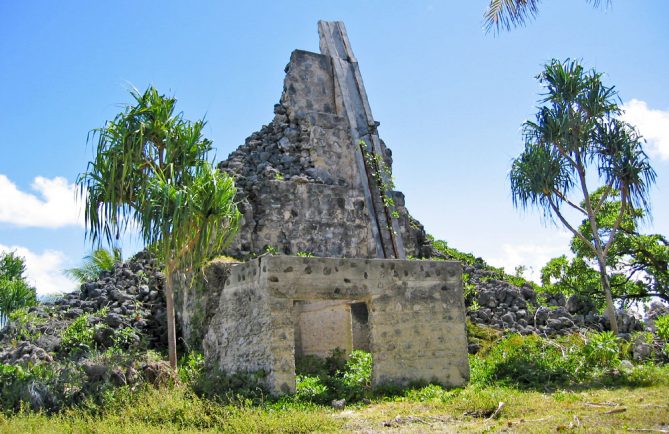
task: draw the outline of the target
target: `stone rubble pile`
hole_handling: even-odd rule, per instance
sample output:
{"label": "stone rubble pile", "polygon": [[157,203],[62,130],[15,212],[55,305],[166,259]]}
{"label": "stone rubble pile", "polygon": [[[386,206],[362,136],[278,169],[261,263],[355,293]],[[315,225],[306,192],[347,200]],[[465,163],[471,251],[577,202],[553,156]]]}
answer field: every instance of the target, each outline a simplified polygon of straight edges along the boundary
{"label": "stone rubble pile", "polygon": [[164,351],[167,342],[166,311],[163,291],[164,279],[160,264],[146,252],[140,252],[128,262],[116,265],[112,271],[105,272],[95,281],[82,284],[80,290],[67,294],[51,303],[43,303],[29,309],[20,317],[13,318],[0,332],[0,364],[19,366],[28,372],[27,376],[17,375],[5,377],[0,394],[3,409],[18,408],[27,403],[32,409],[49,412],[82,402],[86,398],[99,399],[108,388],[143,383],[163,385],[174,381],[174,373],[167,362],[150,350]]}
{"label": "stone rubble pile", "polygon": [[287,109],[281,104],[276,104],[274,108],[275,116],[271,123],[263,126],[259,131],[252,134],[246,139],[244,144],[231,153],[227,159],[219,163],[219,169],[235,177],[237,187],[244,196],[248,196],[266,181],[276,179],[326,184],[332,184],[334,181],[328,173],[315,169],[311,156],[313,145],[310,141],[310,127],[300,119],[294,118],[290,121],[287,115]]}
{"label": "stone rubble pile", "polygon": [[[594,304],[589,299],[577,296],[573,296],[566,300],[563,295],[547,294],[537,294],[532,286],[528,284],[518,287],[493,277],[495,273],[476,266],[469,266],[464,264],[464,273],[469,274],[471,283],[475,285],[474,298],[468,302],[468,314],[472,322],[515,333],[526,334],[534,333],[546,336],[574,333],[585,329],[601,331],[609,328],[609,322],[606,317],[598,314]],[[643,330],[643,323],[628,312],[618,311],[617,316],[620,333],[627,336],[633,332]]]}
{"label": "stone rubble pile", "polygon": [[82,284],[80,290],[69,293],[51,303],[44,303],[28,309],[30,320],[27,324],[11,322],[0,332],[0,363],[34,364],[79,356],[86,357],[86,351],[74,352],[62,345],[63,333],[76,320],[86,315],[87,326],[93,330],[93,347],[101,351],[114,345],[118,341],[116,333],[125,328],[124,343],[125,347],[164,348],[167,342],[166,315],[163,292],[164,277],[160,269],[160,265],[145,252],[140,252],[131,261],[116,265],[112,272],[103,272],[98,280]]}
{"label": "stone rubble pile", "polygon": [[[116,266],[113,271],[104,273],[98,280],[80,285],[81,289],[56,300],[53,304],[45,303],[29,309],[29,313],[38,320],[35,324],[21,325],[10,323],[0,333],[0,363],[26,364],[50,363],[62,356],[61,334],[75,320],[88,313],[88,323],[96,329],[93,338],[95,347],[101,350],[114,345],[114,332],[122,328],[133,330],[128,339],[138,345],[140,340],[145,348],[164,349],[167,341],[166,316],[163,292],[164,277],[157,262],[145,252],[141,252],[130,261]],[[492,327],[514,333],[527,334],[534,333],[547,336],[573,333],[586,329],[599,331],[608,329],[609,323],[606,317],[598,314],[593,303],[587,298],[573,296],[567,299],[563,295],[537,294],[529,284],[519,287],[498,279],[494,273],[477,265],[471,266],[464,264],[464,272],[470,276],[470,283],[475,286],[474,296],[467,300],[468,315],[473,323]],[[627,312],[619,311],[617,315],[620,331],[624,336],[644,329],[642,322]],[[653,318],[669,313],[669,308],[660,303],[653,303],[645,316],[652,330]],[[18,329],[27,326],[27,331]],[[95,315],[104,312],[103,316]]]}

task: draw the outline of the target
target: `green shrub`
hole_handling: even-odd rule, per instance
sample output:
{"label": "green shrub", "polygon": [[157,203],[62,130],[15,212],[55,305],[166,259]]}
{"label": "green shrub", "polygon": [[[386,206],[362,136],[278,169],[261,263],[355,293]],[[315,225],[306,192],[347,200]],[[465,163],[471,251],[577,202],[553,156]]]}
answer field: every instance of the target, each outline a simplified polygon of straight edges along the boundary
{"label": "green shrub", "polygon": [[229,374],[217,368],[203,368],[192,382],[193,391],[199,396],[221,402],[236,402],[240,401],[261,402],[268,395],[268,391],[266,387],[266,374],[264,371],[248,372],[241,372],[233,374]]}
{"label": "green shrub", "polygon": [[655,320],[656,335],[661,339],[665,341],[669,341],[669,314],[658,317]]}
{"label": "green shrub", "polygon": [[[25,367],[18,365],[1,364],[0,369],[0,410],[8,414],[23,409],[31,409],[46,411],[57,410],[63,406],[72,404],[76,393],[81,383],[74,378],[73,372],[68,370],[58,371],[48,365],[38,365]],[[66,389],[65,385],[73,387]]]}
{"label": "green shrub", "polygon": [[178,372],[180,380],[184,383],[190,384],[197,380],[200,375],[201,375],[204,368],[204,357],[201,353],[195,352],[189,352],[181,358]]}
{"label": "green shrub", "polygon": [[560,343],[534,335],[524,336],[513,334],[503,339],[496,344],[486,353],[470,357],[472,373],[471,381],[482,385],[499,384],[526,388],[564,385],[576,379],[577,361],[572,356],[577,350],[577,345],[570,342]]}
{"label": "green shrub", "polygon": [[23,307],[15,310],[9,314],[8,319],[14,331],[15,339],[19,341],[34,341],[40,337],[42,333],[37,330],[37,327],[46,323],[46,319],[38,317],[34,312],[29,312],[27,308]]}
{"label": "green shrub", "polygon": [[602,381],[605,383],[622,383],[626,386],[635,387],[640,387],[667,384],[669,384],[669,371],[668,366],[659,366],[650,361],[646,363],[634,366],[627,370],[613,371],[614,375],[607,377],[608,381]]}
{"label": "green shrub", "polygon": [[83,314],[75,319],[61,334],[61,349],[68,353],[86,352],[91,350],[94,344],[93,337],[95,332],[94,328],[89,322],[89,314]]}
{"label": "green shrub", "polygon": [[633,386],[667,382],[666,367],[659,367],[650,362],[638,366],[629,365],[621,367],[620,356],[627,344],[616,338],[611,332],[591,333],[587,338],[577,335],[570,335],[552,339],[531,335],[527,336],[511,335],[497,342],[489,349],[470,356],[470,383],[476,386],[510,386],[518,388],[543,390],[547,388],[570,387],[585,387],[589,385]]}
{"label": "green shrub", "polygon": [[587,343],[583,348],[583,353],[589,365],[601,368],[612,368],[616,366],[620,363],[619,355],[620,349],[618,338],[610,330],[597,333],[593,333],[589,335]]}
{"label": "green shrub", "polygon": [[136,329],[130,326],[125,327],[115,331],[113,339],[114,343],[113,347],[119,350],[125,350],[130,348],[136,345],[140,342],[140,338]]}
{"label": "green shrub", "polygon": [[323,382],[319,376],[297,375],[296,378],[296,398],[300,400],[312,401],[316,401],[327,395],[329,391],[328,387]]}
{"label": "green shrub", "polygon": [[[503,268],[494,267],[485,262],[482,258],[477,257],[470,253],[465,253],[449,246],[447,242],[442,240],[435,240],[433,236],[428,235],[428,239],[432,244],[433,248],[447,259],[457,260],[465,264],[479,268],[487,271],[490,275],[480,279],[481,281],[496,279],[508,282],[516,286],[531,285],[536,291],[540,287],[533,282],[529,281],[522,277],[522,268],[518,275],[514,276],[506,273]],[[466,274],[462,276],[465,284],[465,296],[467,304],[472,302],[476,294],[476,289],[474,285],[468,283],[468,277]],[[433,259],[441,259],[439,258],[430,258]]]}
{"label": "green shrub", "polygon": [[435,240],[432,236],[428,235],[428,239],[431,241],[433,246],[436,250],[450,259],[457,260],[469,265],[476,265],[487,266],[488,264],[481,258],[473,255],[469,253],[465,253],[461,252],[456,249],[449,247],[447,242],[442,240]]}
{"label": "green shrub", "polygon": [[305,355],[296,358],[295,365],[295,370],[297,375],[310,376],[314,376],[329,375],[328,369],[326,366],[325,359],[314,355]]}
{"label": "green shrub", "polygon": [[353,350],[345,366],[342,377],[343,383],[350,387],[356,387],[367,388],[371,387],[371,380],[373,363],[371,354],[361,350]]}
{"label": "green shrub", "polygon": [[360,350],[354,350],[346,360],[343,350],[335,349],[330,356],[324,359],[311,355],[301,357],[296,360],[297,388],[296,399],[304,399],[313,403],[327,404],[334,400],[344,399],[349,402],[356,401],[372,395],[371,380],[373,361],[370,353]]}
{"label": "green shrub", "polygon": [[473,323],[468,317],[466,320],[466,329],[468,341],[471,344],[479,345],[479,351],[485,351],[501,339],[503,333],[497,329],[483,325]]}

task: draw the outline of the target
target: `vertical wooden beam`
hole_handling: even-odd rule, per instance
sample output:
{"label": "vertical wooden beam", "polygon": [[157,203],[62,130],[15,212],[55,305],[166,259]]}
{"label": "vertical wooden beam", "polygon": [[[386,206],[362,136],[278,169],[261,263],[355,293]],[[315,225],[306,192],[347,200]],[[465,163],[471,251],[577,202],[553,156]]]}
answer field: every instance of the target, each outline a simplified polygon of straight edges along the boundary
{"label": "vertical wooden beam", "polygon": [[[382,196],[384,194],[390,197],[390,191],[382,191],[383,186],[391,185],[389,175],[382,170],[377,174],[373,172],[378,169],[365,162],[365,156],[360,145],[364,141],[365,152],[384,162],[384,157],[373,117],[356,58],[353,54],[343,22],[318,21],[321,53],[332,58],[335,81],[340,92],[346,116],[349,121],[355,152],[355,158],[363,185],[362,186],[371,220],[372,232],[375,240],[377,257],[406,259],[398,220],[384,202]],[[375,178],[380,175],[382,182],[381,187]]]}

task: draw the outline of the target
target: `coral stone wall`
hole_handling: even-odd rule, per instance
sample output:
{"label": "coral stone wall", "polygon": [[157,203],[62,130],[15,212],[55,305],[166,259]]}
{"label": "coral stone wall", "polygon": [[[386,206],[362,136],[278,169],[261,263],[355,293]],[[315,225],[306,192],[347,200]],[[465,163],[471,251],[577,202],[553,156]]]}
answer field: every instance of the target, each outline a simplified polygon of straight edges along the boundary
{"label": "coral stone wall", "polygon": [[[219,308],[210,323],[203,344],[207,360],[227,372],[265,370],[269,389],[278,394],[295,391],[296,330],[306,332],[300,325],[301,301],[365,302],[368,312],[369,344],[374,362],[372,383],[405,385],[414,381],[435,381],[448,386],[459,386],[467,381],[469,373],[465,327],[461,266],[458,262],[387,260],[336,258],[305,258],[290,256],[267,256],[233,267],[223,288],[207,288],[213,292],[220,293]],[[310,329],[320,339],[321,347],[334,348],[341,345],[341,336],[334,336],[326,330]]]}
{"label": "coral stone wall", "polygon": [[[268,246],[284,254],[308,253],[318,256],[371,258],[377,256],[370,225],[371,221],[355,159],[356,148],[360,145],[352,141],[349,123],[341,106],[334,82],[330,57],[319,54],[295,50],[287,67],[281,102],[274,107],[275,116],[271,123],[252,135],[218,167],[235,177],[240,207],[244,217],[242,226],[234,242],[225,254],[238,257],[262,253]],[[408,215],[401,192],[394,192],[394,198],[400,222],[400,235],[403,239],[407,255],[418,257],[427,257],[425,233],[421,225]],[[391,151],[383,145],[385,162],[389,168],[392,164]]]}

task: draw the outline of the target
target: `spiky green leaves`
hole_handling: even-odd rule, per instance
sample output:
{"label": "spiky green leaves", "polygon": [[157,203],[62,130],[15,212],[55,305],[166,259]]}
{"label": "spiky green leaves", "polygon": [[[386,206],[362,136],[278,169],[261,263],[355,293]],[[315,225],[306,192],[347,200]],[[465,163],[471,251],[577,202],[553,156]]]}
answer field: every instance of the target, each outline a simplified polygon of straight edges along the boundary
{"label": "spiky green leaves", "polygon": [[85,216],[87,234],[95,241],[105,239],[111,243],[133,222],[138,224],[143,241],[165,261],[166,284],[165,289],[168,330],[168,349],[171,368],[176,369],[176,334],[172,274],[180,268],[199,268],[210,253],[221,249],[235,234],[240,217],[234,199],[236,191],[232,179],[216,170],[206,159],[206,155],[211,149],[211,141],[202,137],[203,121],[191,122],[184,120],[181,113],[175,114],[175,99],[160,95],[155,88],[150,87],[142,94],[133,90],[134,105],[128,107],[102,128],[93,131],[92,137],[98,138],[95,160],[89,163],[87,172],[79,176],[77,181],[82,197],[86,197]]}
{"label": "spiky green leaves", "polygon": [[121,250],[116,248],[111,250],[101,248],[93,250],[90,255],[85,256],[83,263],[80,267],[73,268],[65,270],[65,274],[69,277],[82,283],[94,281],[99,278],[100,274],[104,271],[111,271],[115,264],[122,261]]}
{"label": "spiky green leaves", "polygon": [[641,208],[646,212],[649,208],[649,186],[655,182],[656,175],[650,164],[642,146],[642,139],[633,127],[617,119],[612,119],[611,121],[597,126],[596,137],[597,155],[601,157],[598,166],[599,174],[604,178],[606,185],[611,185],[623,195],[630,202],[633,207]]}
{"label": "spiky green leaves", "polygon": [[[523,124],[525,149],[513,162],[510,174],[511,188],[514,206],[536,206],[542,209],[546,218],[557,218],[596,258],[612,330],[617,333],[613,300],[607,270],[608,262],[607,257],[620,227],[636,206],[648,207],[649,186],[655,181],[655,175],[641,146],[641,139],[633,127],[616,118],[620,111],[615,90],[603,84],[599,73],[585,70],[577,61],[561,61],[552,60],[536,78],[547,88],[535,120]],[[616,204],[612,225],[606,229],[601,226],[598,217],[611,202],[607,199],[619,193],[620,199]],[[565,202],[585,220],[581,227],[569,221],[563,209]],[[589,193],[594,185],[598,192]],[[596,179],[589,179],[596,174]]]}
{"label": "spiky green leaves", "polygon": [[212,149],[211,141],[202,137],[203,121],[191,122],[184,120],[181,113],[175,114],[175,99],[160,95],[155,88],[150,87],[141,95],[136,89],[130,93],[136,101],[103,127],[92,131],[89,140],[97,139],[94,160],[89,163],[87,171],[78,177],[77,182],[82,197],[86,198],[85,215],[87,233],[95,243],[104,240],[110,242],[124,232],[132,221],[141,220],[142,216],[138,214],[145,199],[146,187],[150,179],[162,177],[178,185],[190,184],[194,176],[195,167],[206,161],[206,155]]}
{"label": "spiky green leaves", "polygon": [[174,258],[178,267],[190,268],[206,259],[214,252],[220,252],[232,239],[237,230],[240,218],[240,214],[234,201],[236,190],[232,178],[220,172],[207,162],[196,165],[191,183],[179,185],[164,177],[159,176],[151,179],[146,187],[146,197],[140,213],[144,219],[140,221],[143,239],[158,250],[163,258]]}
{"label": "spiky green leaves", "polygon": [[[574,186],[582,183],[591,166],[596,169],[604,184],[623,193],[632,205],[646,207],[648,203],[648,187],[655,181],[655,175],[641,146],[641,138],[633,127],[614,117],[621,112],[616,102],[617,95],[613,87],[607,87],[601,81],[601,74],[594,71],[586,71],[578,62],[569,60],[562,62],[553,59],[537,78],[547,88],[535,121],[527,121],[523,126],[525,150],[513,163],[510,178],[514,204],[521,206],[534,205],[541,207],[549,215],[565,201]],[[572,204],[574,208],[587,215],[586,209]]]}
{"label": "spiky green leaves", "polygon": [[530,205],[542,208],[548,217],[552,211],[551,199],[560,204],[562,195],[558,195],[555,191],[569,192],[574,184],[568,162],[554,148],[541,144],[529,143],[519,157],[513,161],[510,177],[513,203],[517,206],[526,207]]}
{"label": "spiky green leaves", "polygon": [[[239,218],[234,198],[236,192],[233,181],[227,175],[217,172],[207,160],[207,154],[212,148],[212,142],[202,136],[204,121],[191,122],[183,119],[182,113],[175,113],[176,100],[162,95],[152,86],[143,93],[133,90],[131,94],[135,102],[103,127],[92,131],[91,139],[97,138],[95,158],[89,163],[87,171],[79,176],[77,183],[82,197],[86,198],[85,209],[86,231],[94,242],[106,241],[111,243],[132,224],[138,224],[143,241],[158,251],[164,260],[175,259],[179,264],[196,262],[214,249],[221,249],[235,233]],[[173,257],[184,254],[183,258]]]}
{"label": "spiky green leaves", "polygon": [[486,32],[494,31],[498,32],[502,28],[508,30],[512,27],[522,26],[529,20],[535,17],[538,12],[538,6],[539,0],[490,0],[489,6],[484,15],[485,25]]}

